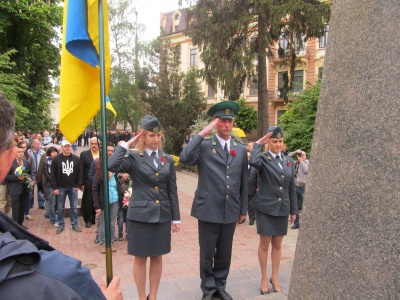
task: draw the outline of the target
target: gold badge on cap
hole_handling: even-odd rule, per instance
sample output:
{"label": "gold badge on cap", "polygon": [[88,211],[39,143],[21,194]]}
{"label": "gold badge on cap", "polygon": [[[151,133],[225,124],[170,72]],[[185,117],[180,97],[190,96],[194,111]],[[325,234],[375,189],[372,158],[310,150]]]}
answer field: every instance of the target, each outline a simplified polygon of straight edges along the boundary
{"label": "gold badge on cap", "polygon": [[225,114],[230,114],[231,110],[230,112],[230,109],[226,109],[225,112]]}
{"label": "gold badge on cap", "polygon": [[154,133],[157,133],[159,131],[158,127],[154,127],[153,130]]}
{"label": "gold badge on cap", "polygon": [[276,137],[277,135],[277,138],[281,138],[282,137],[281,133],[277,133]]}

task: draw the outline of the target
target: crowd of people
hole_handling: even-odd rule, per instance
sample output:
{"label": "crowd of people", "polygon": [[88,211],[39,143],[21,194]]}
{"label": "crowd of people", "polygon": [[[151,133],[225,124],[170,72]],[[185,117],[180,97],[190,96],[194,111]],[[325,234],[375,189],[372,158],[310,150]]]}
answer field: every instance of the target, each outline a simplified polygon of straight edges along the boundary
{"label": "crowd of people", "polygon": [[[64,218],[65,200],[69,198],[72,231],[82,232],[78,224],[77,197],[78,190],[83,191],[81,208],[85,226],[90,229],[99,217],[98,234],[94,240],[100,244],[100,252],[105,253],[105,233],[103,188],[108,186],[112,252],[117,250],[114,244],[116,239],[123,239],[124,233],[127,240],[128,254],[134,256],[133,273],[140,300],[156,298],[162,272],[162,256],[171,251],[171,234],[180,232],[181,223],[175,170],[172,158],[163,151],[164,136],[161,124],[155,117],[145,116],[138,134],[107,132],[108,171],[102,169],[99,139],[86,130],[78,140],[81,146],[89,146],[90,150],[82,151],[79,158],[73,152],[73,144],[56,133],[45,131],[38,135],[30,134],[28,138],[19,131],[15,136],[16,154],[2,184],[11,196],[13,220],[27,230],[23,220],[33,221],[28,212],[32,204],[30,193],[38,189],[38,205],[45,210],[45,216],[56,229],[55,234],[61,234],[65,226]],[[283,131],[279,126],[271,126],[262,138],[246,146],[231,138],[234,118],[240,106],[234,101],[223,101],[209,108],[208,115],[214,118],[199,134],[190,137],[180,156],[181,163],[198,168],[198,183],[190,215],[198,219],[198,230],[202,300],[212,300],[214,295],[223,300],[233,299],[225,289],[230,268],[234,233],[238,225],[244,223],[248,213],[250,227],[256,223],[259,240],[258,255],[261,273],[260,290],[262,295],[270,293],[269,282],[274,292],[281,291],[278,274],[282,250],[282,241],[288,230],[288,223],[293,224],[292,229],[299,228],[299,213],[303,200],[309,162],[304,151],[284,152]],[[269,247],[272,261],[272,275],[267,277],[267,266]],[[150,291],[146,293],[146,278],[149,278]],[[105,186],[103,172],[107,172],[108,182]],[[209,137],[212,129],[216,129],[216,135]],[[118,237],[114,234],[118,226]]]}
{"label": "crowd of people", "polygon": [[[17,158],[4,181],[0,185],[0,210],[8,214],[12,205],[13,219],[27,229],[27,224],[22,225],[24,221],[34,221],[33,217],[29,214],[29,210],[33,207],[34,195],[36,195],[38,208],[45,210],[44,216],[49,219],[50,223],[57,228],[56,233],[62,233],[64,226],[64,212],[66,196],[68,196],[70,203],[72,229],[81,233],[77,220],[78,189],[83,191],[82,210],[86,227],[90,228],[95,222],[96,215],[93,204],[92,189],[93,180],[89,180],[88,173],[93,162],[99,155],[98,141],[101,137],[93,131],[85,130],[79,138],[73,143],[67,141],[59,130],[50,131],[44,130],[38,133],[17,131],[14,135],[14,141],[18,149],[17,153],[22,157]],[[122,141],[128,140],[136,134],[125,131],[109,131],[107,133],[108,145],[115,146]],[[90,149],[82,152],[78,158],[76,154],[77,145],[82,146],[89,145]],[[119,203],[122,208],[123,194],[127,191],[122,189],[119,193]],[[16,169],[22,166],[24,171],[16,177]],[[118,179],[123,181],[122,177],[118,175]],[[123,221],[120,221],[120,229]]]}
{"label": "crowd of people", "polygon": [[[17,213],[12,212],[13,217],[16,217],[17,221],[8,217],[4,212],[0,210],[0,294],[3,299],[56,299],[60,298],[67,299],[98,299],[119,300],[123,298],[119,285],[120,278],[115,276],[108,286],[104,278],[100,287],[94,281],[88,268],[81,266],[81,262],[58,251],[52,247],[43,239],[30,233],[21,226],[24,209],[20,197],[13,197],[13,202],[17,201],[19,206],[15,205]],[[14,138],[14,108],[7,100],[4,95],[0,92],[0,144],[0,183],[8,177],[6,183],[13,185],[13,196],[24,194],[27,196],[26,189],[30,187],[32,183],[30,164],[24,157],[25,153],[24,146],[17,147]],[[10,175],[11,169],[15,169],[15,173]]]}

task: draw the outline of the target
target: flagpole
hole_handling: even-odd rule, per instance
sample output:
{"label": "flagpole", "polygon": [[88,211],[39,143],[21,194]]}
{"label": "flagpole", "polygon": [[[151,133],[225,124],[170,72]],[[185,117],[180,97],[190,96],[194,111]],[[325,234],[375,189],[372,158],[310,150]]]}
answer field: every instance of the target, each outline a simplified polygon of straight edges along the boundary
{"label": "flagpole", "polygon": [[99,18],[98,16],[99,24],[99,45],[100,67],[100,80],[101,114],[101,130],[102,152],[103,187],[104,211],[104,217],[106,249],[106,268],[107,286],[111,281],[113,276],[112,267],[112,260],[111,237],[110,224],[109,201],[108,167],[106,129],[106,114],[105,69],[105,60],[104,37],[104,24],[103,19],[104,9],[103,2],[108,0],[99,0]]}

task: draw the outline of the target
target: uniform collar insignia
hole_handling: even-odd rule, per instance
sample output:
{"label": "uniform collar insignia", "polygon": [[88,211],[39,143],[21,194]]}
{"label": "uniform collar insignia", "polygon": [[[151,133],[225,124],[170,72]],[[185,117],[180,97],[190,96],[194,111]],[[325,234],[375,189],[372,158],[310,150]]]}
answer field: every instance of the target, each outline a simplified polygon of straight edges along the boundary
{"label": "uniform collar insignia", "polygon": [[137,154],[139,154],[139,156],[143,156],[144,155],[143,151],[141,151]]}
{"label": "uniform collar insignia", "polygon": [[233,144],[236,148],[237,144],[236,141],[235,140]]}
{"label": "uniform collar insignia", "polygon": [[270,161],[271,160],[271,156],[267,155],[267,159]]}
{"label": "uniform collar insignia", "polygon": [[216,146],[216,141],[212,141],[212,145],[215,146]]}
{"label": "uniform collar insignia", "polygon": [[287,159],[285,158],[287,157],[282,155],[285,162]]}

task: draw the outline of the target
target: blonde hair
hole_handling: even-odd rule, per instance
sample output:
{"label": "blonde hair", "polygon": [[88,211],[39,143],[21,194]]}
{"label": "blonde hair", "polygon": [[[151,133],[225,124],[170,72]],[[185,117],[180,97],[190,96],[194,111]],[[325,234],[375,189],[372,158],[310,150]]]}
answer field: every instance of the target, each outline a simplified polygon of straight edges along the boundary
{"label": "blonde hair", "polygon": [[[142,140],[142,137],[144,138],[148,133],[154,133],[149,131],[148,131],[144,129],[140,129],[139,133],[144,132],[140,138],[140,142],[135,146],[134,151],[140,152],[145,150],[146,148],[145,143],[144,145],[144,140]],[[165,138],[163,132],[164,131],[160,131],[161,135],[161,140],[158,148],[159,148],[161,151],[165,142]]]}

